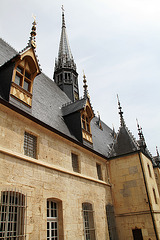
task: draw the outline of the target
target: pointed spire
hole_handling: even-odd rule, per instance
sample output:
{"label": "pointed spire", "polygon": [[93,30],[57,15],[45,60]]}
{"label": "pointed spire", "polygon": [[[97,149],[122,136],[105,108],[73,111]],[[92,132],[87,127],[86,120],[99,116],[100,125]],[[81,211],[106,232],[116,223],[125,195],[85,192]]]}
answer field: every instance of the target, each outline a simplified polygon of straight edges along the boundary
{"label": "pointed spire", "polygon": [[86,77],[84,73],[84,70],[83,72],[83,80],[84,86],[83,84],[84,92],[84,98],[88,98],[88,88],[87,90],[88,86],[86,83],[87,83]]}
{"label": "pointed spire", "polygon": [[64,9],[63,4],[61,8],[62,10],[62,28],[60,42],[58,56],[58,60],[56,60],[55,69],[60,68],[66,67],[73,68],[76,72],[76,63],[75,65],[74,61],[69,44],[67,35],[66,31],[65,18],[64,13]]}
{"label": "pointed spire", "polygon": [[120,121],[121,127],[124,126],[125,126],[125,122],[123,116],[122,107],[121,107],[118,94],[117,93],[118,105],[119,113],[120,117]]}
{"label": "pointed spire", "polygon": [[32,46],[35,50],[36,46],[36,37],[35,39],[36,35],[36,25],[37,25],[35,16],[33,16],[34,20],[32,24],[33,25],[31,31],[30,36],[31,34],[28,45],[29,46],[31,47]]}

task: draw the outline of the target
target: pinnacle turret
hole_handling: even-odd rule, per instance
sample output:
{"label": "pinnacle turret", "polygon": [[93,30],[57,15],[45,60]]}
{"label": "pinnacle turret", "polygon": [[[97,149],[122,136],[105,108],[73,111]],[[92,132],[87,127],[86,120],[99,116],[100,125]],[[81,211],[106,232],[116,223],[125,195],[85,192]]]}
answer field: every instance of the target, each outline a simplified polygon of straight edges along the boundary
{"label": "pinnacle turret", "polygon": [[119,112],[120,118],[120,124],[121,126],[125,126],[125,121],[124,121],[122,108],[120,104],[119,97],[117,93],[118,105]]}

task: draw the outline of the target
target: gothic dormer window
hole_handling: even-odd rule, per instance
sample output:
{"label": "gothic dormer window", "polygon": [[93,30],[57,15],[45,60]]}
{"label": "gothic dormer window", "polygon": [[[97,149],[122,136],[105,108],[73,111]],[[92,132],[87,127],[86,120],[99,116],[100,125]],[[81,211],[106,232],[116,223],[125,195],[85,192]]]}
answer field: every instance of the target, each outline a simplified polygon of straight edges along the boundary
{"label": "gothic dormer window", "polygon": [[35,42],[36,30],[36,24],[35,20],[34,20],[30,39],[27,47],[13,59],[14,65],[13,73],[12,78],[10,94],[11,98],[15,98],[17,100],[30,107],[32,106],[32,97],[33,83],[34,79],[40,72],[40,70],[38,62],[35,54],[35,50],[34,50],[36,46]]}
{"label": "gothic dormer window", "polygon": [[83,139],[91,143],[92,143],[92,137],[90,123],[92,119],[94,116],[94,114],[89,101],[88,98],[86,101],[86,105],[84,109],[81,114],[82,131],[82,133]]}

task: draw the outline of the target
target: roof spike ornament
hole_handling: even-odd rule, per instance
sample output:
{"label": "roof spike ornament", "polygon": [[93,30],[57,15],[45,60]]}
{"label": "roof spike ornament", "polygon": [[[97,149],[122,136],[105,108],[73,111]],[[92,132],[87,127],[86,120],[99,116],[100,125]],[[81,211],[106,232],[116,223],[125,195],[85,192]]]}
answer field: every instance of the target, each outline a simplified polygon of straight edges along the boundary
{"label": "roof spike ornament", "polygon": [[120,118],[120,121],[121,127],[126,125],[124,120],[123,115],[122,106],[121,108],[119,97],[117,93],[118,106]]}
{"label": "roof spike ornament", "polygon": [[97,124],[100,129],[103,130],[101,122],[100,115],[99,111],[97,111],[98,119],[98,121],[96,121]]}
{"label": "roof spike ornament", "polygon": [[84,70],[83,72],[83,80],[84,86],[83,84],[84,92],[84,98],[87,98],[85,99],[89,98],[88,91],[87,87],[88,89],[88,85],[86,84],[87,82],[86,77],[84,73]]}
{"label": "roof spike ornament", "polygon": [[65,11],[63,6],[63,4],[61,8],[62,10],[62,28],[65,27],[66,28],[65,24],[64,11]]}
{"label": "roof spike ornament", "polygon": [[36,35],[36,29],[37,21],[36,23],[36,18],[33,14],[33,18],[34,20],[32,24],[33,25],[31,29],[29,42],[28,45],[29,46],[34,48],[35,50],[36,46],[36,37],[35,39]]}
{"label": "roof spike ornament", "polygon": [[157,145],[156,148],[157,157],[159,157],[159,153]]}

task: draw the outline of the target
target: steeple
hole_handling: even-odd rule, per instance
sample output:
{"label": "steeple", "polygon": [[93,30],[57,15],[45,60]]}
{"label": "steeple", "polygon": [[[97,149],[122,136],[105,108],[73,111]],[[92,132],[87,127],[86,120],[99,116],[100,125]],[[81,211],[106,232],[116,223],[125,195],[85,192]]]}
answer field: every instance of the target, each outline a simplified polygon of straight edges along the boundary
{"label": "steeple", "polygon": [[64,13],[64,9],[62,5],[62,26],[60,42],[59,46],[58,59],[56,59],[55,63],[54,76],[54,80],[57,85],[65,92],[72,102],[79,99],[78,79],[78,74],[76,71],[76,65],[73,58],[69,44],[67,35],[66,30],[65,18]]}

